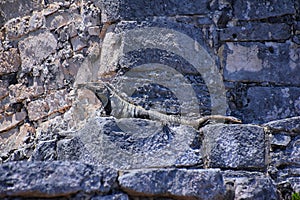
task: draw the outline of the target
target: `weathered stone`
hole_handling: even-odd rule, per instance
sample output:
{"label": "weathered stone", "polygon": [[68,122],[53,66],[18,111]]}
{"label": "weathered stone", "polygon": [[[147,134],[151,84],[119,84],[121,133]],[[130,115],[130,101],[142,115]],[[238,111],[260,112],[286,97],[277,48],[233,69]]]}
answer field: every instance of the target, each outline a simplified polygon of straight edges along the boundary
{"label": "weathered stone", "polygon": [[[244,116],[245,122],[263,123],[271,121],[300,115],[300,88],[292,87],[284,87],[286,88],[280,87],[273,88],[267,87],[253,87],[249,89],[247,95],[248,102],[247,106],[244,107],[242,111]],[[273,124],[277,124],[274,121]],[[288,120],[285,121],[288,122]]]}
{"label": "weathered stone", "polygon": [[[289,64],[290,68],[294,70],[298,68],[299,70],[300,64],[300,41],[297,43],[299,44],[295,43],[291,43],[290,46],[289,57],[290,55],[289,60]],[[300,35],[298,35],[299,39],[300,39]],[[298,84],[296,80],[295,82],[297,84]],[[297,70],[296,73],[298,73]]]}
{"label": "weathered stone", "polygon": [[223,41],[265,41],[286,40],[290,38],[291,34],[291,27],[288,25],[284,23],[277,24],[261,23],[256,23],[251,22],[247,23],[242,26],[236,26],[225,28],[220,33],[220,40]]}
{"label": "weathered stone", "polygon": [[32,133],[33,134],[35,133],[35,129],[33,127],[26,123],[19,128],[21,129],[14,129],[10,131],[8,131],[4,133],[0,133],[0,154],[6,152],[10,152],[17,149],[20,149],[24,143],[28,134]]}
{"label": "weathered stone", "polygon": [[[84,160],[89,157],[81,155],[88,155],[93,158],[93,162],[100,163],[119,169],[126,169],[151,167],[184,166],[192,166],[201,164],[201,155],[199,155],[199,143],[197,140],[197,131],[190,127],[184,126],[170,127],[154,121],[139,119],[121,119],[117,120],[111,117],[107,118],[100,118],[96,117],[90,119],[80,131],[67,134],[76,138],[75,139],[59,142],[58,147],[58,157],[63,160]],[[191,158],[193,159],[187,160],[184,158]]]}
{"label": "weathered stone", "polygon": [[92,26],[94,27],[89,27],[88,30],[89,35],[94,36],[99,36],[100,34],[100,27],[96,26]]}
{"label": "weathered stone", "polygon": [[73,51],[79,51],[83,49],[83,48],[87,46],[85,42],[79,37],[78,36],[71,39],[71,40]]}
{"label": "weathered stone", "polygon": [[202,151],[205,167],[229,168],[242,169],[258,169],[263,170],[266,166],[266,148],[264,131],[261,127],[253,125],[231,125],[218,124],[214,125],[210,125],[205,127],[200,130],[204,138],[202,144]]}
{"label": "weathered stone", "polygon": [[295,166],[299,167],[300,165],[300,147],[299,149],[300,141],[300,137],[298,136],[293,139],[285,149],[281,151],[271,152],[271,159],[272,165],[277,167],[288,166]]}
{"label": "weathered stone", "polygon": [[30,156],[30,161],[52,161],[56,160],[57,156],[56,149],[56,142],[55,140],[49,141],[43,141],[38,143],[35,148],[34,153],[33,151],[31,158]]}
{"label": "weathered stone", "polygon": [[279,120],[269,122],[263,125],[265,126],[269,129],[275,132],[279,132],[283,131],[289,133],[300,133],[300,117],[294,117],[290,118]]}
{"label": "weathered stone", "polygon": [[72,13],[66,12],[61,11],[47,17],[46,20],[46,26],[51,30],[57,29],[68,25],[72,20],[73,22],[72,17],[74,17],[74,21],[77,17],[80,18],[80,17],[76,12]]}
{"label": "weathered stone", "polygon": [[221,170],[215,169],[209,169],[205,170],[201,169],[189,169],[191,170],[183,169],[142,169],[140,170],[122,171],[118,179],[120,185],[122,189],[128,193],[133,196],[147,196],[166,197],[170,197],[186,199],[198,199],[205,200],[222,199],[225,194],[225,189],[220,171]]}
{"label": "weathered stone", "polygon": [[127,194],[123,193],[120,193],[111,195],[103,196],[99,196],[91,198],[91,200],[129,200],[129,198]]}
{"label": "weathered stone", "polygon": [[29,119],[35,121],[54,114],[60,112],[60,113],[64,113],[67,109],[69,109],[71,105],[71,101],[66,92],[66,90],[61,90],[56,92],[48,94],[45,98],[46,99],[40,99],[30,102],[27,107]]}
{"label": "weathered stone", "polygon": [[19,68],[20,64],[21,66],[21,61],[20,56],[17,49],[13,48],[8,51],[6,51],[0,52],[0,76],[4,74],[8,74],[10,73],[17,72]]}
{"label": "weathered stone", "polygon": [[55,2],[56,3],[49,4],[46,8],[42,10],[43,15],[46,16],[50,15],[58,11],[60,7],[60,5],[59,5]]}
{"label": "weathered stone", "polygon": [[9,91],[10,103],[22,102],[23,100],[28,99],[32,99],[37,97],[43,94],[44,92],[44,88],[41,86],[37,86],[35,85],[31,87],[26,87],[25,85],[21,84],[17,84],[9,86]]}
{"label": "weathered stone", "polygon": [[84,23],[86,27],[95,26],[100,25],[101,17],[101,11],[99,7],[92,2],[84,2],[81,9],[81,15],[83,19],[83,23]]}
{"label": "weathered stone", "polygon": [[274,136],[273,134],[271,141],[271,145],[282,146],[287,146],[291,140],[291,137],[285,134],[275,134]]}
{"label": "weathered stone", "polygon": [[242,20],[249,20],[260,19],[279,16],[278,17],[285,15],[291,14],[295,14],[296,12],[295,8],[294,7],[294,1],[288,0],[274,0],[270,1],[250,0],[252,1],[237,0],[234,4],[234,14],[235,18]]}
{"label": "weathered stone", "polygon": [[144,1],[122,0],[111,0],[107,1],[101,1],[102,13],[102,21],[104,22],[108,21],[127,20],[140,20],[144,19],[148,17],[161,16],[189,15],[205,14],[209,12],[209,1],[205,0],[192,0],[187,2],[183,2],[179,0],[169,1],[163,1],[159,0],[151,1]]}
{"label": "weathered stone", "polygon": [[4,99],[8,97],[9,93],[8,89],[7,89],[9,85],[9,81],[4,80],[0,80],[0,106],[1,104],[0,109],[0,113],[2,113],[2,111],[1,106],[2,106],[4,102],[2,101],[6,100]]}
{"label": "weathered stone", "polygon": [[66,196],[80,192],[87,193],[107,194],[114,186],[116,182],[117,174],[114,170],[98,166],[94,166],[73,162],[51,161],[53,162],[11,162],[0,165],[0,178],[1,182],[0,187],[0,197],[22,196],[25,197],[39,197],[44,198]]}
{"label": "weathered stone", "polygon": [[18,125],[22,123],[25,119],[27,115],[26,111],[24,109],[20,110],[20,111],[7,116],[0,116],[0,133],[11,129],[16,127]]}
{"label": "weathered stone", "polygon": [[[0,4],[0,14],[1,12],[0,18],[4,17],[3,18],[3,21],[7,21],[13,18],[26,16],[32,13],[32,11],[42,8],[43,5],[38,1],[25,0],[21,1],[15,0],[11,0],[7,1],[1,1]],[[2,25],[0,20],[0,22],[0,28]]]}
{"label": "weathered stone", "polygon": [[298,56],[299,52],[299,48],[289,42],[281,44],[275,43],[269,43],[263,44],[254,42],[256,43],[228,43],[221,49],[220,53],[223,58],[224,72],[224,79],[230,81],[257,82],[270,82],[279,84],[300,85],[300,80],[297,75],[300,74],[300,59]]}
{"label": "weathered stone", "polygon": [[286,182],[290,183],[292,188],[295,192],[300,192],[300,168],[294,167],[286,167],[286,168],[278,170],[277,178],[276,181],[278,184]]}
{"label": "weathered stone", "polygon": [[35,121],[54,114],[57,113],[63,113],[68,109],[69,109],[71,105],[71,101],[67,95],[65,90],[61,90],[56,92],[48,94],[45,98],[46,99],[40,99],[33,101],[28,104],[28,115],[29,119]]}
{"label": "weathered stone", "polygon": [[41,12],[37,12],[30,16],[29,16],[21,18],[16,18],[12,19],[9,21],[4,25],[7,35],[8,39],[10,39],[14,40],[19,38],[31,32],[36,30],[44,25],[45,21],[45,19]]}
{"label": "weathered stone", "polygon": [[22,69],[23,73],[30,72],[35,65],[40,65],[42,61],[48,57],[51,53],[53,53],[57,46],[57,41],[53,34],[46,32],[42,33],[41,33],[36,36],[29,37],[19,42],[19,48],[22,61]]}
{"label": "weathered stone", "polygon": [[224,178],[224,183],[232,190],[234,200],[252,199],[263,200],[277,200],[278,198],[275,184],[274,183],[271,178],[267,176],[262,173],[257,172],[237,171],[233,171],[230,170],[222,172],[222,174]]}

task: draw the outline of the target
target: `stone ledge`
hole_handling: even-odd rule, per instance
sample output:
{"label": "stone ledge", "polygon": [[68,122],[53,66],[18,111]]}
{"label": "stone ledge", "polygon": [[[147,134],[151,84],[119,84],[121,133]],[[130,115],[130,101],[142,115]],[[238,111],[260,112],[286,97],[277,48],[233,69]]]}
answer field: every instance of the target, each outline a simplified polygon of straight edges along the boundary
{"label": "stone ledge", "polygon": [[158,197],[166,197],[186,199],[212,200],[221,199],[225,194],[225,188],[223,182],[222,176],[219,169],[193,169],[189,170],[185,169],[140,169],[138,170],[122,171],[118,179],[121,188],[133,196]]}
{"label": "stone ledge", "polygon": [[110,192],[116,182],[117,174],[113,169],[98,166],[94,166],[76,162],[54,161],[50,162],[10,162],[0,165],[0,197],[11,197],[15,196],[30,197],[38,197],[49,198],[66,196],[80,192],[91,193],[106,194]]}

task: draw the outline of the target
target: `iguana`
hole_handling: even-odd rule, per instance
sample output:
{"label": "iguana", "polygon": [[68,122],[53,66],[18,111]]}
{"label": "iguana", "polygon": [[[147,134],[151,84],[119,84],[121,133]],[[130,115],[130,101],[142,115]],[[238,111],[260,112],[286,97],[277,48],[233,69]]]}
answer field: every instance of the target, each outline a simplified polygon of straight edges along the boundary
{"label": "iguana", "polygon": [[175,123],[192,126],[197,129],[201,128],[205,123],[211,120],[216,121],[235,123],[241,123],[241,120],[231,116],[213,115],[204,116],[196,119],[192,119],[184,117],[173,115],[167,115],[154,110],[147,110],[144,108],[131,102],[128,98],[117,91],[110,83],[103,81],[97,82],[89,82],[77,85],[78,88],[85,88],[90,90],[94,92],[98,99],[102,102],[104,109],[106,113],[113,116],[117,118],[131,118],[129,117],[138,118],[149,119],[163,122],[164,123]]}

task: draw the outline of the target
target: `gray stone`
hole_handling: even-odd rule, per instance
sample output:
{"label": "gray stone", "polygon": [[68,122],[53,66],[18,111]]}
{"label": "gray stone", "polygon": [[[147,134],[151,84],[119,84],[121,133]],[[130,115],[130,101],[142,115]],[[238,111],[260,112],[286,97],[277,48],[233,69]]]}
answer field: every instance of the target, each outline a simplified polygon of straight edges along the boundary
{"label": "gray stone", "polygon": [[11,73],[16,72],[18,71],[21,64],[21,61],[20,56],[17,49],[13,48],[6,51],[4,51],[0,52],[0,76],[2,75]]}
{"label": "gray stone", "polygon": [[300,165],[300,150],[299,146],[300,142],[300,137],[298,136],[296,137],[295,137],[285,149],[281,151],[271,152],[271,159],[272,165],[277,167],[288,166],[295,166],[299,167]]}
{"label": "gray stone", "polygon": [[14,128],[20,124],[23,123],[27,115],[25,109],[21,109],[20,111],[16,111],[16,112],[2,118],[1,116],[0,121],[0,132],[8,131],[9,130]]}
{"label": "gray stone", "polygon": [[83,49],[83,48],[87,46],[86,44],[80,37],[76,36],[77,37],[71,38],[71,42],[73,51],[79,51]]}
{"label": "gray stone", "polygon": [[225,189],[220,171],[221,170],[215,169],[189,169],[191,170],[183,169],[143,169],[139,170],[122,171],[118,179],[121,188],[129,194],[133,196],[145,196],[168,197],[187,199],[211,200],[216,199],[222,199],[225,194]]}
{"label": "gray stone", "polygon": [[35,129],[27,123],[24,123],[22,126],[3,132],[0,135],[0,154],[2,153],[6,155],[3,159],[5,162],[8,161],[24,159],[29,157],[31,153],[31,149],[33,145],[33,140],[31,136],[35,134]]}
{"label": "gray stone", "polygon": [[72,139],[61,140],[58,144],[58,158],[62,160],[82,160],[90,162],[101,163],[108,166],[119,169],[145,168],[150,167],[185,166],[191,166],[200,165],[202,161],[199,152],[199,141],[197,141],[197,131],[191,127],[185,126],[178,126],[170,127],[154,121],[130,118],[126,119],[116,119],[112,117],[104,118],[95,117],[89,120],[82,129],[76,132],[67,134]]}
{"label": "gray stone", "polygon": [[231,125],[218,124],[214,125],[209,125],[199,130],[203,135],[204,138],[202,144],[202,152],[204,163],[206,167],[228,168],[243,169],[256,169],[263,170],[266,166],[266,147],[264,131],[261,127],[253,125]]}
{"label": "gray stone", "polygon": [[72,10],[70,10],[60,11],[46,17],[46,26],[51,30],[53,30],[61,28],[68,25],[73,22],[73,23],[77,24],[83,21],[80,15],[79,14],[78,10],[74,9]]}
{"label": "gray stone", "polygon": [[153,1],[119,0],[110,0],[108,1],[102,1],[101,5],[103,13],[102,14],[102,20],[104,21],[131,20],[141,20],[149,17],[160,16],[190,15],[205,14],[209,12],[209,0],[192,0],[187,2],[179,1],[181,0],[167,1],[157,0]]}
{"label": "gray stone", "polygon": [[1,110],[0,112],[2,112],[5,108],[2,106],[6,103],[4,102],[6,98],[7,100],[8,98],[9,92],[7,88],[9,87],[9,81],[7,80],[0,80],[0,103],[1,101],[0,106],[0,110]]}
{"label": "gray stone", "polygon": [[51,161],[56,160],[57,155],[56,150],[56,141],[54,140],[52,141],[43,141],[37,144],[34,151],[33,151],[32,155],[30,159],[32,161]]}
{"label": "gray stone", "polygon": [[296,12],[295,8],[294,7],[294,1],[290,0],[273,0],[269,1],[251,0],[244,1],[246,0],[236,0],[234,4],[234,17],[240,20],[250,20],[267,18],[272,17],[281,16],[291,14],[295,14]]}
{"label": "gray stone", "polygon": [[54,197],[66,196],[80,192],[87,193],[107,194],[113,188],[117,178],[117,172],[108,168],[83,164],[82,163],[57,161],[47,162],[43,162],[10,162],[0,165],[0,178],[1,182],[0,187],[0,197],[22,196],[25,197],[41,197],[45,198]]}
{"label": "gray stone", "polygon": [[129,200],[129,198],[127,194],[123,193],[120,193],[116,194],[103,196],[99,196],[91,198],[91,200]]}
{"label": "gray stone", "polygon": [[282,146],[287,146],[291,140],[291,137],[285,134],[275,134],[274,136],[273,134],[271,141],[271,145]]}
{"label": "gray stone", "polygon": [[0,20],[0,27],[2,26],[3,21],[7,21],[13,18],[27,16],[25,15],[29,15],[35,10],[41,9],[44,6],[38,1],[24,0],[22,1],[14,0],[11,0],[7,1],[1,1],[0,4],[0,19],[3,18],[1,22]]}
{"label": "gray stone", "polygon": [[41,12],[37,12],[32,15],[21,18],[15,18],[10,20],[4,25],[7,36],[8,39],[12,40],[16,40],[29,33],[35,31],[43,26],[45,22],[45,19]]}
{"label": "gray stone", "polygon": [[11,85],[8,87],[9,91],[10,103],[14,103],[21,102],[24,100],[27,100],[35,98],[43,94],[44,90],[43,86],[34,85],[30,87],[29,87],[24,84],[13,84],[15,85]]}
{"label": "gray stone", "polygon": [[[300,98],[299,100],[300,92],[300,88],[292,87],[278,87],[274,88],[266,87],[253,87],[249,89],[247,95],[248,102],[247,106],[244,107],[242,111],[244,116],[245,122],[264,123],[271,121],[300,115]],[[297,122],[297,118],[290,121],[291,124],[287,123],[286,126],[292,126],[294,120]],[[300,128],[295,125],[295,131]],[[288,119],[280,122],[288,122]],[[270,124],[276,124],[276,121]],[[288,127],[285,128],[288,129]]]}
{"label": "gray stone", "polygon": [[298,167],[286,167],[286,168],[278,170],[276,182],[279,184],[286,182],[290,183],[292,188],[295,192],[300,192],[300,168]]}
{"label": "gray stone", "polygon": [[277,200],[278,198],[275,184],[271,178],[267,176],[262,173],[257,172],[237,171],[233,171],[230,170],[222,172],[222,174],[224,178],[224,183],[229,186],[233,193],[232,195],[234,199],[235,200],[253,199],[258,200]]}
{"label": "gray stone", "polygon": [[291,27],[288,25],[284,23],[277,24],[263,23],[247,22],[249,23],[244,24],[241,26],[236,26],[225,28],[220,33],[220,40],[223,41],[267,41],[286,40],[290,38],[291,34]]}
{"label": "gray stone", "polygon": [[81,15],[83,19],[83,23],[84,23],[86,27],[95,26],[100,25],[101,16],[101,12],[100,8],[96,5],[98,3],[87,2],[83,2],[81,9]]}
{"label": "gray stone", "polygon": [[40,99],[33,101],[30,102],[27,107],[28,109],[28,116],[30,120],[34,121],[53,115],[58,112],[62,112],[70,108],[71,104],[71,100],[69,96],[68,95],[66,90],[58,90],[53,93],[50,93],[43,98],[45,99]]}
{"label": "gray stone", "polygon": [[48,57],[49,55],[53,53],[57,46],[57,41],[53,34],[52,34],[48,32],[44,32],[39,34],[35,36],[29,37],[19,42],[19,47],[22,63],[22,69],[23,73],[25,73],[31,71],[36,65],[40,65],[42,61]]}
{"label": "gray stone", "polygon": [[263,125],[272,131],[275,132],[280,132],[282,131],[293,134],[294,133],[300,133],[300,117],[294,117],[290,118],[279,120],[269,122]]}
{"label": "gray stone", "polygon": [[100,27],[98,26],[92,26],[94,27],[89,27],[88,30],[89,35],[94,36],[99,36],[100,34]]}
{"label": "gray stone", "polygon": [[[256,42],[250,43],[228,43],[222,47],[220,52],[224,59],[223,61],[224,69],[224,79],[230,81],[255,82],[269,82],[279,84],[300,85],[300,80],[297,75],[300,74],[300,67],[299,48],[292,43],[288,42],[280,44],[271,42],[264,44]],[[263,36],[265,34],[259,33]]]}

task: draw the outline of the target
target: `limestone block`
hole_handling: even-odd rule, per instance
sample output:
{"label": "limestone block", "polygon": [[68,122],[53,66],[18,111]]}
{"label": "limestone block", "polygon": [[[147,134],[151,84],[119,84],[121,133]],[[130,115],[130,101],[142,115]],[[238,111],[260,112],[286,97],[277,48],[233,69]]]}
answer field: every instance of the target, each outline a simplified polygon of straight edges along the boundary
{"label": "limestone block", "polygon": [[[278,87],[274,88],[266,87],[253,87],[249,89],[247,95],[248,105],[243,108],[244,117],[246,120],[246,122],[265,123],[270,121],[282,119],[300,115],[300,88],[294,87]],[[276,124],[276,121],[270,124]]]}
{"label": "limestone block", "polygon": [[224,70],[224,79],[230,81],[263,82],[269,82],[279,84],[285,84],[298,85],[300,81],[299,77],[300,71],[299,63],[300,59],[298,55],[299,53],[299,48],[295,44],[288,42],[279,44],[271,42],[264,44],[256,42],[242,43],[233,43],[229,42],[221,48],[220,52],[219,52],[223,60]]}
{"label": "limestone block", "polygon": [[23,36],[40,28],[44,25],[45,21],[45,19],[41,12],[35,12],[30,16],[28,16],[21,18],[20,17],[14,18],[8,21],[4,25],[7,36],[8,39],[15,40]]}
{"label": "limestone block", "polygon": [[[1,15],[4,19],[4,21],[7,21],[13,18],[19,17],[23,17],[32,13],[32,11],[40,9],[43,7],[42,3],[39,1],[24,0],[22,1],[15,0],[12,0],[8,1],[1,1],[0,4],[0,11]],[[0,24],[1,27],[3,25],[1,24]]]}
{"label": "limestone block", "polygon": [[20,110],[20,111],[7,116],[1,114],[0,119],[0,132],[6,131],[11,129],[22,123],[25,119],[27,115],[26,111],[24,109]]}
{"label": "limestone block", "polygon": [[45,198],[66,196],[80,192],[78,191],[90,193],[108,194],[116,182],[117,174],[115,170],[108,168],[97,166],[93,166],[81,163],[56,161],[49,162],[43,161],[45,162],[9,162],[0,166],[0,178],[1,182],[0,189],[0,197],[22,196],[23,197],[36,197]]}
{"label": "limestone block", "polygon": [[261,170],[266,167],[266,147],[264,131],[261,127],[253,125],[231,125],[218,124],[214,125],[209,125],[199,130],[203,135],[204,138],[202,144],[202,153],[204,161],[205,166],[211,168],[211,167],[224,168],[247,169],[256,169]]}
{"label": "limestone block", "polygon": [[30,102],[27,107],[29,119],[35,121],[51,115],[58,112],[64,113],[67,109],[69,109],[71,105],[71,101],[68,96],[66,92],[66,90],[60,90],[49,94],[44,98],[46,99],[40,99],[33,101]]}
{"label": "limestone block", "polygon": [[259,172],[237,171],[226,170],[222,172],[224,180],[225,185],[226,184],[227,188],[232,195],[230,199],[239,200],[248,199],[271,200],[278,200],[277,192],[275,184],[272,179],[264,174]]}
{"label": "limestone block", "polygon": [[219,169],[148,169],[121,171],[120,175],[118,179],[121,188],[127,192],[131,195],[136,196],[149,196],[179,198],[186,199],[205,200],[211,200],[222,199],[225,194],[225,188],[223,182],[222,176]]}
{"label": "limestone block", "polygon": [[291,137],[289,135],[283,134],[276,134],[272,136],[271,141],[271,145],[278,146],[287,146],[291,140]]}
{"label": "limestone block", "polygon": [[55,51],[57,46],[57,41],[53,34],[52,34],[48,32],[44,32],[44,33],[37,34],[39,35],[29,37],[19,42],[19,47],[22,63],[22,71],[25,73],[30,71],[36,65],[40,65],[43,60],[45,59]]}
{"label": "limestone block", "polygon": [[185,2],[179,0],[169,1],[165,1],[163,2],[159,0],[151,1],[117,0],[110,0],[108,1],[102,1],[101,7],[103,11],[102,16],[102,21],[104,22],[108,21],[127,20],[139,20],[144,19],[148,17],[159,16],[189,15],[204,14],[209,13],[209,1],[205,0],[193,0]]}
{"label": "limestone block", "polygon": [[276,132],[280,132],[283,131],[287,133],[293,134],[294,133],[300,133],[300,117],[298,116],[299,117],[295,117],[284,119],[278,120],[269,122],[263,125],[265,126],[272,131],[276,133]]}
{"label": "limestone block", "polygon": [[281,16],[291,14],[295,14],[296,11],[294,6],[294,2],[290,0],[279,0],[281,1],[275,0],[270,1],[250,0],[246,1],[242,0],[237,0],[234,4],[234,15],[237,19],[242,20],[250,20],[267,18],[272,17]]}
{"label": "limestone block", "polygon": [[249,22],[239,26],[235,26],[224,28],[220,33],[220,40],[223,41],[266,41],[283,40],[287,40],[291,35],[291,27],[288,25],[284,23],[273,24],[267,23],[257,23]]}
{"label": "limestone block", "polygon": [[294,166],[299,167],[300,165],[300,137],[298,136],[292,140],[286,148],[280,151],[278,150],[274,152],[270,152],[271,161],[273,166],[279,167],[286,166]]}
{"label": "limestone block", "polygon": [[16,48],[12,48],[7,51],[1,51],[0,54],[0,76],[4,74],[8,74],[10,73],[17,72],[19,68],[20,64],[21,66],[21,61],[20,56],[17,49]]}

